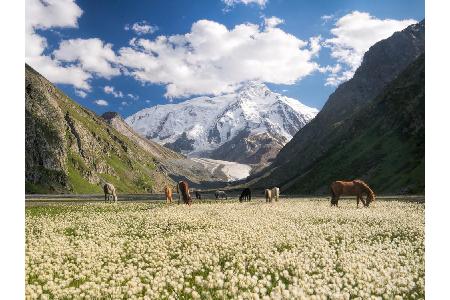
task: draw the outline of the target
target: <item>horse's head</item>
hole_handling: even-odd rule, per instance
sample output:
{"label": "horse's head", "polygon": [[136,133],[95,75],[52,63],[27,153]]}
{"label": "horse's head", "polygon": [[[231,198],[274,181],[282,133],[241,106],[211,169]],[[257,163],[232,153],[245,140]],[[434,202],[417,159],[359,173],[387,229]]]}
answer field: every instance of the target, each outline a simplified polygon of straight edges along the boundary
{"label": "horse's head", "polygon": [[371,202],[375,201],[375,193],[374,195],[373,191],[370,190],[367,194],[367,196],[365,206],[369,207],[367,206],[369,206]]}

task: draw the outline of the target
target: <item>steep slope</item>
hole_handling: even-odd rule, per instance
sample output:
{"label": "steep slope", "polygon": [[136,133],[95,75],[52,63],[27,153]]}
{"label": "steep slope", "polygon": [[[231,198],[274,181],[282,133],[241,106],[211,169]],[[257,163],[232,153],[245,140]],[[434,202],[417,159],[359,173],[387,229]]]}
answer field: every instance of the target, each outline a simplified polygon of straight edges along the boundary
{"label": "steep slope", "polygon": [[366,106],[353,114],[331,133],[333,146],[306,172],[285,185],[285,190],[298,193],[312,193],[326,190],[330,182],[338,178],[348,179],[361,178],[368,181],[377,192],[396,193],[423,193],[425,185],[425,132],[425,62],[423,54],[393,81],[383,92]]}
{"label": "steep slope", "polygon": [[275,156],[278,150],[291,139],[293,135],[316,115],[317,110],[306,106],[295,100],[270,91],[264,84],[253,82],[244,87],[236,93],[213,97],[199,97],[177,104],[160,105],[140,111],[126,119],[127,123],[139,133],[161,144],[191,156],[200,156],[252,164],[264,163]]}
{"label": "steep slope", "polygon": [[425,20],[417,24],[412,25],[400,32],[396,32],[390,37],[373,45],[365,54],[361,65],[357,70],[353,78],[339,86],[329,98],[324,107],[315,118],[298,132],[293,138],[279,153],[269,169],[264,170],[249,179],[252,184],[259,187],[275,185],[284,185],[296,178],[305,174],[335,146],[334,141],[335,129],[339,127],[357,111],[363,107],[376,96],[411,63],[424,52]]}
{"label": "steep slope", "polygon": [[242,179],[248,176],[251,166],[217,160],[187,158],[182,155],[155,142],[147,139],[137,133],[115,112],[106,112],[101,117],[120,133],[126,136],[149,154],[150,156],[155,157],[155,163],[159,169],[175,181],[184,180],[188,181],[190,186],[203,188],[208,187],[218,187],[223,186],[230,181]]}
{"label": "steep slope", "polygon": [[157,143],[142,137],[131,128],[116,112],[105,112],[101,117],[114,128],[119,132],[127,137],[136,143],[150,154],[159,160],[172,159],[180,159],[184,158],[184,156],[172,150],[162,146]]}
{"label": "steep slope", "polygon": [[26,135],[25,162],[26,166],[25,179],[27,193],[86,193],[101,192],[101,184],[106,181],[113,183],[120,192],[142,192],[162,189],[165,183],[173,181],[158,169],[153,158],[143,149],[121,134],[92,112],[78,105],[32,68],[26,64],[25,93]]}

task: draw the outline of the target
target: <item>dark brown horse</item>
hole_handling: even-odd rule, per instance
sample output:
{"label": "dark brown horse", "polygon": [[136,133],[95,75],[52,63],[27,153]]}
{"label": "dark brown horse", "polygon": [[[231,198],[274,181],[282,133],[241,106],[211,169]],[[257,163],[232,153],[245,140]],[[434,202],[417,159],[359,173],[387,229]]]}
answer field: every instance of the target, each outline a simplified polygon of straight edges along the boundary
{"label": "dark brown horse", "polygon": [[[356,196],[357,204],[357,208],[359,205],[359,201],[361,200],[364,206],[368,207],[371,202],[375,200],[375,195],[371,188],[362,180],[355,180],[351,181],[335,181],[331,184],[330,188],[331,192],[331,206],[338,206],[338,201],[340,196],[344,195],[349,196]],[[367,196],[366,201],[364,201],[363,196],[365,193]]]}
{"label": "dark brown horse", "polygon": [[242,202],[246,200],[249,201],[251,201],[251,190],[249,188],[245,188],[242,192],[239,198],[239,201]]}
{"label": "dark brown horse", "polygon": [[192,201],[192,199],[190,195],[188,183],[184,181],[180,181],[177,187],[182,196],[183,200],[184,203],[190,205],[191,205]]}

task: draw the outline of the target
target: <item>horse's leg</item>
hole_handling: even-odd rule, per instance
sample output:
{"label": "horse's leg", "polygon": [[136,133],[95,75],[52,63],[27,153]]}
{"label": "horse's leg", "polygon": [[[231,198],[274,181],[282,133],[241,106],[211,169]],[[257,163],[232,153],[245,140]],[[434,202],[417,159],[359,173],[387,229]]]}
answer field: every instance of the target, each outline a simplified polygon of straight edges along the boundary
{"label": "horse's leg", "polygon": [[105,204],[107,201],[107,194],[105,192]]}
{"label": "horse's leg", "polygon": [[365,201],[362,195],[361,196],[361,200],[363,204],[364,207],[367,207],[369,203],[367,199]]}
{"label": "horse's leg", "polygon": [[360,195],[358,195],[356,196],[357,204],[357,209],[359,207]]}
{"label": "horse's leg", "polygon": [[366,205],[366,201],[364,199],[362,194],[358,197],[360,197],[360,201],[362,202],[364,208]]}

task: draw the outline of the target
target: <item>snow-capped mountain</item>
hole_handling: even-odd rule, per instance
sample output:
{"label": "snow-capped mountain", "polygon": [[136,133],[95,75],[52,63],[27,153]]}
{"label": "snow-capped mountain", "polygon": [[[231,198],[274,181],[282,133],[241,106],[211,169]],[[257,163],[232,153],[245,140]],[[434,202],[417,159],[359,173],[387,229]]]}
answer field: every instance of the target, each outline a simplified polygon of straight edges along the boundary
{"label": "snow-capped mountain", "polygon": [[139,111],[125,120],[134,130],[146,137],[190,156],[204,157],[255,164],[266,162],[274,157],[278,152],[293,136],[296,132],[314,118],[319,110],[304,105],[296,100],[271,91],[263,83],[251,82],[235,93],[212,97],[199,97],[176,104],[159,105]]}

